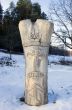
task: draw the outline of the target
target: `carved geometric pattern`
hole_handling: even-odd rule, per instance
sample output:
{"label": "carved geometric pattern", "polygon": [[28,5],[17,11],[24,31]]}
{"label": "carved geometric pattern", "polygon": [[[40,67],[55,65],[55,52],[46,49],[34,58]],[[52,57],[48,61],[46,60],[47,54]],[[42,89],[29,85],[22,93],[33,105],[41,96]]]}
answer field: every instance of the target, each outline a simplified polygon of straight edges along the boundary
{"label": "carved geometric pattern", "polygon": [[[44,74],[40,72],[36,72],[38,71],[29,73],[28,72],[27,79],[28,84],[26,85],[29,86],[30,82],[30,80],[31,78],[33,82],[34,81],[34,83],[32,83],[31,87],[32,86],[29,90],[28,87],[27,87],[27,92],[26,90],[27,94],[26,92],[28,99],[29,97],[28,101],[29,99],[29,103],[34,103],[31,101],[33,101],[37,104],[41,104],[43,101],[43,104],[47,93],[44,92],[48,92],[44,89],[47,89],[43,86],[45,85],[44,82],[45,84],[44,79]],[[41,80],[41,83],[38,82],[38,80]],[[34,80],[33,79],[34,78]]]}
{"label": "carved geometric pattern", "polygon": [[30,78],[37,78],[40,77],[38,78],[44,77],[44,74],[38,71],[36,71],[28,73],[27,77]]}
{"label": "carved geometric pattern", "polygon": [[[30,100],[29,101],[36,101],[36,103],[40,104],[44,98],[44,90],[40,84],[35,83],[33,84],[31,89],[27,91],[27,96],[28,96]],[[28,102],[30,103],[32,102]],[[43,99],[42,100],[42,98],[43,98]],[[33,100],[33,99],[34,99],[35,100]]]}
{"label": "carved geometric pattern", "polygon": [[35,39],[33,40],[38,39],[39,39],[39,32],[36,32],[34,27],[33,26],[31,33],[31,39]]}

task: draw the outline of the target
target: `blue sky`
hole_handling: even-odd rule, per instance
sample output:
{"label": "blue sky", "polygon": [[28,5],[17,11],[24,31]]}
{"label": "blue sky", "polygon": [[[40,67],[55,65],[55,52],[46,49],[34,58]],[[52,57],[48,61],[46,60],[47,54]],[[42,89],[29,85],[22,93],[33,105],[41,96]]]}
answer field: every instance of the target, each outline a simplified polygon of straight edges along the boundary
{"label": "blue sky", "polygon": [[[38,2],[41,6],[42,11],[44,11],[47,15],[48,11],[49,4],[51,0],[30,0],[34,3],[34,2]],[[10,2],[13,1],[15,3],[19,0],[0,0],[0,1],[2,5],[4,10],[8,8]]]}

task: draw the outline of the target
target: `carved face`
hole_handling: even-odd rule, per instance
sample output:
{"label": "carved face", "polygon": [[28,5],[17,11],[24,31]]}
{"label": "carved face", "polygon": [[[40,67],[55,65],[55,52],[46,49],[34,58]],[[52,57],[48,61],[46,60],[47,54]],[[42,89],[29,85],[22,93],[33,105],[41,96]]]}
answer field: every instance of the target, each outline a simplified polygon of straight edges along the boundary
{"label": "carved face", "polygon": [[40,53],[33,51],[31,52],[29,52],[27,56],[28,56],[28,59],[30,59],[31,64],[33,68],[32,72],[33,71],[39,71],[39,68],[41,63],[42,55]]}
{"label": "carved face", "polygon": [[[25,52],[26,62],[26,67],[27,65],[26,69],[27,67],[26,72],[26,73],[33,72],[45,72],[46,66],[47,68],[46,64],[47,66],[47,59],[48,51],[48,47],[41,47],[37,46],[39,47],[35,46],[30,46],[32,47],[28,47],[24,48]],[[44,67],[45,69],[43,69]]]}

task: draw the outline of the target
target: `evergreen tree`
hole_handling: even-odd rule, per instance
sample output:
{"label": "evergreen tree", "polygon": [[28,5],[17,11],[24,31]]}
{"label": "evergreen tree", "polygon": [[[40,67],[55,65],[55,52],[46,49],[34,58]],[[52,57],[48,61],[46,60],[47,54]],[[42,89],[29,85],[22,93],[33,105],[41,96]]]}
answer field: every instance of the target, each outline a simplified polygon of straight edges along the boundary
{"label": "evergreen tree", "polygon": [[2,6],[0,2],[0,24],[2,22],[3,12]]}
{"label": "evergreen tree", "polygon": [[44,13],[46,12],[42,12],[41,14],[41,18],[44,19],[48,19],[46,14]]}
{"label": "evergreen tree", "polygon": [[16,22],[16,8],[14,3],[13,0],[10,4],[9,8],[8,9],[10,14],[11,20],[11,22],[15,24]]}
{"label": "evergreen tree", "polygon": [[13,1],[10,3],[9,10],[11,12],[14,10],[15,6],[14,2]]}
{"label": "evergreen tree", "polygon": [[1,3],[0,4],[0,38],[1,40],[1,35],[3,35],[3,26],[2,22],[3,16],[3,11]]}
{"label": "evergreen tree", "polygon": [[[4,16],[2,13],[3,13],[1,4],[0,7],[1,7],[0,10],[0,14],[1,12],[0,16],[1,14],[0,18],[3,23],[3,34],[4,35],[0,36],[0,48],[3,48],[8,50],[9,52],[10,50],[10,59],[11,57],[11,52],[14,51],[23,51],[21,41],[19,32],[18,28],[18,24],[20,20],[26,19],[30,19],[34,22],[36,19],[40,18],[45,19],[46,17],[45,13],[41,13],[41,8],[39,4],[37,3],[32,4],[30,0],[18,0],[17,5],[16,3],[16,7],[15,4],[12,2],[11,1],[9,8],[4,12]],[[3,21],[2,18],[2,14],[3,16]],[[0,33],[1,35],[1,30]]]}
{"label": "evergreen tree", "polygon": [[36,20],[37,19],[47,19],[47,15],[43,12],[41,14],[41,7],[38,3],[34,3],[32,6],[32,9],[31,18],[34,23]]}
{"label": "evergreen tree", "polygon": [[16,9],[18,18],[19,21],[23,19],[30,18],[31,14],[32,6],[32,4],[30,0],[19,0],[17,3]]}

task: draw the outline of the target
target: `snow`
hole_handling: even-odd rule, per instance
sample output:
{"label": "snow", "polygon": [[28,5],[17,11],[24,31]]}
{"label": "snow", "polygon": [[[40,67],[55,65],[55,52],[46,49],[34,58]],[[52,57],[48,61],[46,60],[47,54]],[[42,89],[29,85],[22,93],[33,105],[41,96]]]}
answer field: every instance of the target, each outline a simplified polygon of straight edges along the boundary
{"label": "snow", "polygon": [[[51,63],[54,62],[58,62],[64,57],[56,56],[49,56],[49,61],[51,64],[52,65],[48,65],[48,95],[49,103],[45,105],[39,106],[30,106],[22,102],[20,102],[20,98],[23,96],[24,92],[24,88],[25,88],[24,84],[25,80],[25,61],[23,55],[12,55],[12,59],[16,61],[16,63],[12,66],[7,66],[3,65],[2,67],[0,64],[0,110],[72,110],[72,68],[71,66],[67,66],[58,64]],[[9,54],[4,53],[0,52],[0,58],[5,57],[9,57]],[[72,57],[65,57],[65,60],[72,61]]]}
{"label": "snow", "polygon": [[57,64],[60,60],[65,59],[67,61],[72,61],[72,56],[63,56],[53,55],[49,55],[49,62],[51,63],[56,62]]}

